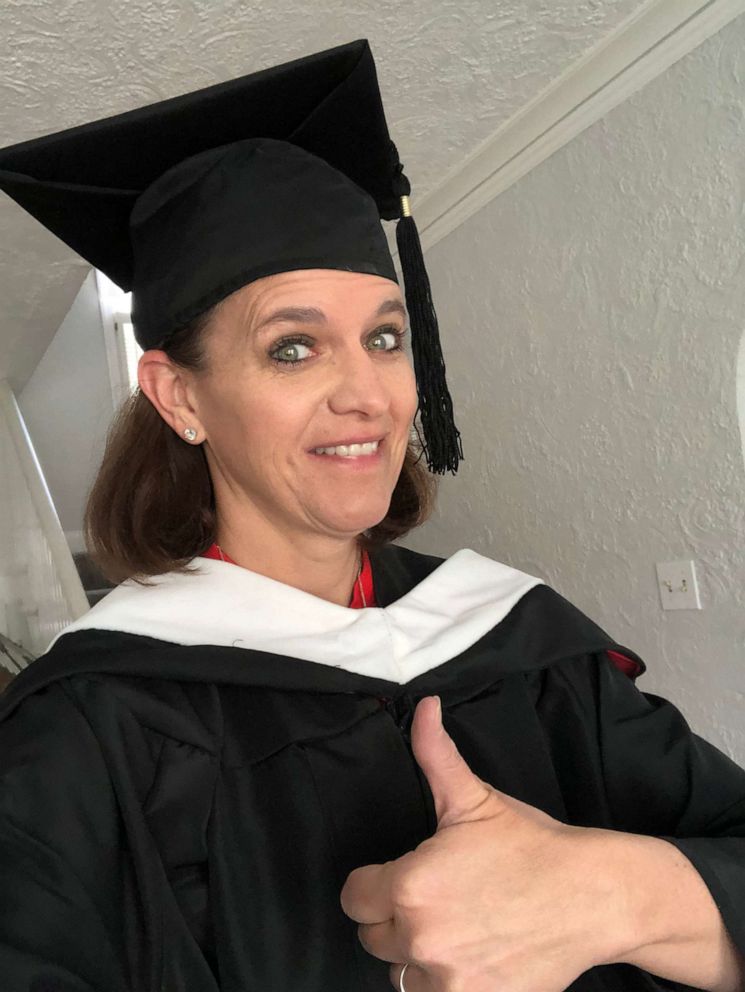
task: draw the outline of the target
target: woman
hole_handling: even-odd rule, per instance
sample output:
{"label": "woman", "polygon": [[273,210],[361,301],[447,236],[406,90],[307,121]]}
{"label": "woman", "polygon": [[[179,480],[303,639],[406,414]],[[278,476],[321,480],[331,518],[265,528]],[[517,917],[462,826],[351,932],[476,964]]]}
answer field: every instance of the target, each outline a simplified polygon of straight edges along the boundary
{"label": "woman", "polygon": [[[417,244],[400,237],[408,300],[405,308],[379,222],[404,178],[388,142],[368,47],[355,43],[238,82],[59,136],[54,146],[30,144],[0,154],[2,186],[134,291],[134,321],[142,347],[140,391],[117,420],[87,511],[90,542],[106,572],[122,584],[65,632],[13,684],[0,709],[0,861],[4,883],[0,921],[0,969],[7,992],[26,990],[370,990],[643,989],[683,982],[725,992],[741,983],[745,930],[745,772],[691,733],[672,705],[635,689],[643,663],[538,580],[464,549],[444,562],[391,544],[427,516],[432,488],[409,433],[419,404],[430,470],[457,466],[456,441]],[[126,148],[137,129],[146,175],[69,182],[66,167],[108,169],[93,153],[98,141]],[[236,136],[249,107],[264,106],[269,94],[286,101],[286,137]],[[184,123],[197,109],[202,150],[185,152]],[[348,156],[344,173],[328,164],[348,152],[361,117],[366,141]],[[417,378],[401,345],[409,309]],[[99,225],[120,213],[130,229]],[[431,694],[442,700],[444,732]]]}

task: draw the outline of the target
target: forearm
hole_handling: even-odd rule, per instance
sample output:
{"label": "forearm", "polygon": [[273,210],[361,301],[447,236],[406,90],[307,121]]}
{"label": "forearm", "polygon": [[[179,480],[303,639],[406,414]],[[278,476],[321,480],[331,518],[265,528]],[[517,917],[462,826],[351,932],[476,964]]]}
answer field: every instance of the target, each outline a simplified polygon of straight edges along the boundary
{"label": "forearm", "polygon": [[598,842],[598,869],[613,873],[617,897],[615,901],[617,946],[612,953],[612,961],[632,964],[661,977],[713,992],[743,992],[745,988],[745,961],[729,937],[716,904],[702,878],[687,858],[672,844],[657,838],[619,832],[592,830]]}

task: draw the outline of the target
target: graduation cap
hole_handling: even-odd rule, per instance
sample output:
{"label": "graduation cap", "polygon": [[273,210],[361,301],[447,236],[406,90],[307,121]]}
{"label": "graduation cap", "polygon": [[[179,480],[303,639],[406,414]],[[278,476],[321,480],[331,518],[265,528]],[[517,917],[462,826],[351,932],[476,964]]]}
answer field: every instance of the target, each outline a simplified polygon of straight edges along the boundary
{"label": "graduation cap", "polygon": [[417,229],[409,208],[410,186],[387,128],[372,54],[367,40],[359,40],[211,87],[0,150],[0,189],[124,290],[132,292],[134,334],[143,349],[162,347],[168,336],[250,281],[279,272],[310,268],[328,268],[376,274],[398,281],[381,221],[398,219],[396,233],[409,315],[425,455],[431,472],[455,471],[463,455],[446,380],[438,327]]}

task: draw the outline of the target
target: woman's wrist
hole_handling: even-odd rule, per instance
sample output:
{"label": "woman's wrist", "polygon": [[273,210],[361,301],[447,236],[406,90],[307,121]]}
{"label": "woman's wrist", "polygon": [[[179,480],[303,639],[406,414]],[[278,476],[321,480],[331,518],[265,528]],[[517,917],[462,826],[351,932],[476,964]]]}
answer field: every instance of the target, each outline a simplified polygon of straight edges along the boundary
{"label": "woman's wrist", "polygon": [[647,941],[650,935],[644,924],[643,892],[634,883],[637,868],[633,860],[636,836],[599,828],[574,828],[573,842],[578,846],[577,863],[590,895],[586,905],[587,920],[586,933],[593,966],[629,961]]}
{"label": "woman's wrist", "polygon": [[598,900],[597,922],[593,929],[596,945],[596,964],[624,963],[633,965],[658,976],[712,992],[738,992],[745,989],[745,965],[726,930],[713,897],[697,870],[675,845],[656,837],[592,828],[585,830],[586,858],[585,864]]}

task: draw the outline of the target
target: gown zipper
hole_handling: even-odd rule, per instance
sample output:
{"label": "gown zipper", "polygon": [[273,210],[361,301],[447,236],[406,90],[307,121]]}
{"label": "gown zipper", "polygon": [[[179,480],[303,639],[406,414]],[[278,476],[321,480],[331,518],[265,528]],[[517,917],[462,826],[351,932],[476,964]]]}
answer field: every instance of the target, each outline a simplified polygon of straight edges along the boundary
{"label": "gown zipper", "polygon": [[388,697],[378,697],[381,704],[381,708],[385,708],[392,717],[407,744],[410,745],[411,738],[410,731],[415,705],[410,694],[404,694],[396,698]]}
{"label": "gown zipper", "polygon": [[409,752],[419,784],[425,809],[428,830],[430,835],[435,833],[437,826],[437,820],[433,797],[427,780],[413,754],[411,746],[411,727],[416,703],[410,694],[405,693],[395,698],[389,697],[377,697],[381,706],[390,714],[400,732]]}

